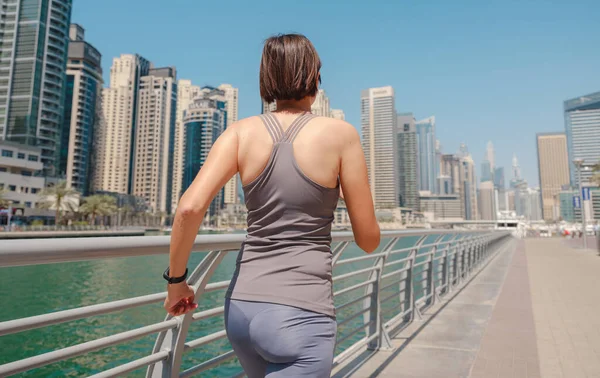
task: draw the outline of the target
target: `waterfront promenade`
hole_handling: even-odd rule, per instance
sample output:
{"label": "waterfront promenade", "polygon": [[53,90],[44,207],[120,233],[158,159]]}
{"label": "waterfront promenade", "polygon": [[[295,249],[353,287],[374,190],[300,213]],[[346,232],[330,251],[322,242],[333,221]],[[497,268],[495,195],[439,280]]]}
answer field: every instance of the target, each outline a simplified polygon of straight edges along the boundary
{"label": "waterfront promenade", "polygon": [[338,368],[335,377],[398,377],[417,378],[460,377],[483,378],[501,377],[558,378],[600,377],[600,260],[595,249],[584,250],[563,239],[529,239],[515,241],[500,253],[467,285],[424,313],[423,319],[412,323],[393,338],[394,351],[365,352],[362,359]]}

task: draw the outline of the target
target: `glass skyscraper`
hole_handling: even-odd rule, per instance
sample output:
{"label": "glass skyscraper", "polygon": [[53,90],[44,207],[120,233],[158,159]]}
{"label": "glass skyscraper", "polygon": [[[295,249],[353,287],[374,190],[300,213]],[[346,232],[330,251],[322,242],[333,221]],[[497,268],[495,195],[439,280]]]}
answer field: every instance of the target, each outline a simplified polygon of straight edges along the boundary
{"label": "glass skyscraper", "polygon": [[419,190],[425,191],[429,191],[433,193],[438,193],[437,182],[437,178],[439,174],[439,163],[436,154],[435,121],[435,117],[433,116],[416,123],[418,164],[419,180]]}
{"label": "glass skyscraper", "polygon": [[420,208],[419,200],[417,162],[417,149],[415,121],[414,117],[412,113],[398,114],[397,123],[398,130],[397,135],[398,139],[397,144],[398,149],[399,203],[400,207],[405,207],[417,210]]}
{"label": "glass skyscraper", "polygon": [[[185,112],[183,120],[185,131],[184,164],[182,188],[182,194],[189,187],[207,159],[210,149],[220,134],[225,130],[227,115],[225,102],[205,97],[196,99]],[[223,201],[223,190],[221,190],[211,204],[208,213],[211,216],[216,215],[218,210],[222,207]]]}
{"label": "glass skyscraper", "polygon": [[[564,101],[565,127],[570,168],[571,185],[578,186],[577,175],[577,170],[573,164],[573,159],[584,159],[585,166],[597,164],[600,160],[600,92],[590,94],[569,100]],[[592,175],[592,170],[582,170],[581,174],[583,183],[589,182]]]}
{"label": "glass skyscraper", "polygon": [[69,39],[68,35],[70,23],[72,0],[2,0],[0,4],[0,139],[41,147],[41,158],[47,174],[55,175],[58,169],[57,165],[60,151],[61,128],[64,112],[65,72]]}

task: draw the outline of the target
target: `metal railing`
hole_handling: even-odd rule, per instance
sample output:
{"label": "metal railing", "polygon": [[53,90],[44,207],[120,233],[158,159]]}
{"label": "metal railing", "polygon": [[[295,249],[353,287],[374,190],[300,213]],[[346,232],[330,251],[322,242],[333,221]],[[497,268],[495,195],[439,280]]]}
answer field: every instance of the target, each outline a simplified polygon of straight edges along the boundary
{"label": "metal railing", "polygon": [[[334,233],[332,252],[334,271],[333,283],[338,321],[338,334],[335,364],[340,363],[364,349],[392,349],[390,332],[420,318],[424,308],[432,305],[463,282],[489,259],[502,243],[510,238],[510,232],[485,231],[412,230],[382,233],[382,244],[373,254],[359,254],[351,232]],[[227,337],[223,328],[198,338],[188,340],[189,332],[194,323],[221,316],[225,310],[222,305],[177,317],[167,316],[163,321],[0,365],[0,377],[17,374],[153,334],[157,334],[155,345],[148,355],[95,374],[95,378],[120,376],[146,367],[146,377],[189,377],[212,369],[235,358],[232,349],[184,369],[182,363],[183,355]],[[149,237],[114,237],[78,239],[20,240],[1,241],[0,249],[0,267],[46,264],[123,257],[167,254],[169,250],[169,236]],[[1,322],[0,327],[0,345],[3,336],[77,320],[163,302],[167,294],[162,292]],[[211,278],[228,252],[238,251],[245,238],[244,234],[197,236],[193,251],[208,251],[189,277],[188,282],[195,287],[197,300],[200,305],[208,293],[222,291],[228,287],[229,281],[212,282]],[[241,371],[233,377],[244,376]]]}

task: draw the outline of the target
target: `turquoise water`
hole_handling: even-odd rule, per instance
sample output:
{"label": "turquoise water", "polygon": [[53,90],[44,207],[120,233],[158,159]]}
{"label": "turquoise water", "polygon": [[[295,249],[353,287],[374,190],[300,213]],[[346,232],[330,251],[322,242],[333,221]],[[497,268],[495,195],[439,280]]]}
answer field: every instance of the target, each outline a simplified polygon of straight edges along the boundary
{"label": "turquoise water", "polygon": [[[168,256],[163,255],[20,267],[0,268],[0,321],[3,321],[159,292],[166,288],[161,275],[168,262]],[[103,315],[16,334],[0,337],[0,364],[36,355],[158,322],[164,319],[165,314],[161,302],[112,314]],[[90,375],[148,355],[154,345],[156,334],[140,339],[17,375],[21,377],[81,377]],[[214,342],[205,347],[192,350],[184,356],[184,369],[223,353],[230,349],[226,339]],[[223,318],[220,316],[192,323],[188,341],[223,329]],[[230,252],[216,271],[211,282],[231,279],[235,266],[236,252]],[[237,373],[240,368],[235,359],[201,375],[203,377],[226,377]],[[224,294],[222,290],[204,295],[199,302],[200,311],[222,305]],[[335,275],[371,266],[375,260],[371,259],[334,268]],[[366,280],[367,274],[362,274],[335,284],[334,291]],[[362,316],[339,328],[338,339],[359,326],[363,321]],[[360,289],[335,298],[337,306],[364,294],[364,289]],[[338,313],[338,321],[343,320],[363,306],[361,301]],[[337,353],[366,335],[362,330],[339,346]],[[342,258],[360,256],[365,253],[352,244],[346,250]],[[417,238],[408,237],[399,241],[395,248],[409,247],[416,242]],[[189,268],[195,267],[206,253],[193,253],[190,259]],[[399,307],[400,295],[384,304],[384,308]],[[395,285],[383,292],[382,298],[392,294],[399,289]],[[133,377],[144,377],[145,368],[127,375]],[[391,257],[395,259],[407,256],[403,253]],[[401,266],[397,265],[385,271],[398,270]],[[397,311],[392,311],[385,319],[391,318]],[[435,240],[433,236],[425,242]]]}

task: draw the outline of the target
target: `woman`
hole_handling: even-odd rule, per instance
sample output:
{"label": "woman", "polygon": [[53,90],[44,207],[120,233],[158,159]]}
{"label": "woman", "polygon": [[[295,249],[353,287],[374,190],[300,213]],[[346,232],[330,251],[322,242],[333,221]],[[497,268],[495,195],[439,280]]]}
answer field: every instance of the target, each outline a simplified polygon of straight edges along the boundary
{"label": "woman", "polygon": [[339,196],[343,189],[356,243],[367,252],[375,250],[380,242],[380,232],[375,216],[364,157],[359,136],[354,127],[344,121],[315,116],[310,113],[320,82],[320,59],[311,42],[303,35],[290,34],[271,37],[265,42],[260,69],[260,93],[264,101],[277,103],[276,112],[241,120],[227,128],[214,144],[204,165],[191,185],[180,200],[172,229],[169,270],[164,273],[170,282],[165,307],[170,314],[179,315],[195,309],[193,289],[185,283],[187,261],[200,225],[213,198],[235,173],[240,173],[248,212],[248,235],[238,256],[236,270],[226,297],[225,308],[225,326],[229,340],[248,377],[330,377],[335,344],[336,326],[332,290],[331,226]]}

